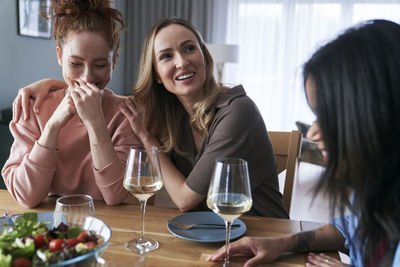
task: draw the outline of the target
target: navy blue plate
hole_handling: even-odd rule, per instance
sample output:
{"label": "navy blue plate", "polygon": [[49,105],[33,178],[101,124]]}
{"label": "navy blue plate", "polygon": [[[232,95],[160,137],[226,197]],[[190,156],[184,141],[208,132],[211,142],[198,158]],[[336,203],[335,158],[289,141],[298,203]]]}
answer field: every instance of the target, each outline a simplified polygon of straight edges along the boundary
{"label": "navy blue plate", "polygon": [[[184,230],[167,223],[167,227],[170,232],[174,235],[181,238],[192,241],[203,242],[225,242],[225,228],[218,229],[192,228],[193,229]],[[175,217],[169,220],[182,224],[205,223],[224,224],[223,219],[213,212],[188,212]],[[244,235],[247,230],[245,223],[239,219],[235,219],[233,224],[238,224],[241,226],[231,230],[230,240],[236,239]]]}

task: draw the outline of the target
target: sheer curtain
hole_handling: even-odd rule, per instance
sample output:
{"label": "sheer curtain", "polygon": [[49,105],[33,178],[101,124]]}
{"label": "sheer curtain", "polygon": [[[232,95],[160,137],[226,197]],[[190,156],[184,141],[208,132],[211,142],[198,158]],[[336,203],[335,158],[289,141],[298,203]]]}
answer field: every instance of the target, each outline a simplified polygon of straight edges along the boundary
{"label": "sheer curtain", "polygon": [[302,77],[302,65],[318,47],[335,37],[346,28],[366,19],[384,18],[400,23],[400,0],[366,0],[362,1],[348,0],[227,0],[228,4],[225,43],[239,45],[239,64],[225,64],[223,81],[227,83],[239,83],[243,84],[248,94],[256,103],[262,114],[267,126],[268,130],[290,130],[296,128],[295,120],[311,123],[315,118],[309,108],[305,98]]}

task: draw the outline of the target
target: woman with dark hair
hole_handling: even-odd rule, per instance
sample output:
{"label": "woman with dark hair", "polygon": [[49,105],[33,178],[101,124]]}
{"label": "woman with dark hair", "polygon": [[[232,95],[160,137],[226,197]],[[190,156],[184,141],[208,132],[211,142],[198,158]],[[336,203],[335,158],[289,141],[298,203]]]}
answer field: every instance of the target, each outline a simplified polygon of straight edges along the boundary
{"label": "woman with dark hair", "polygon": [[247,160],[249,167],[253,204],[248,214],[282,218],[288,218],[279,189],[276,165],[272,148],[265,125],[256,105],[246,94],[242,86],[229,88],[217,83],[213,75],[213,60],[199,32],[188,22],[182,19],[175,18],[160,20],[147,35],[142,51],[138,79],[133,91],[135,97],[130,97],[120,109],[126,115],[134,132],[145,147],[156,146],[162,150],[160,157],[164,186],[175,205],[182,211],[208,209],[205,202],[215,160],[222,157],[233,157]]}
{"label": "woman with dark hair", "polygon": [[[271,262],[284,252],[335,250],[349,251],[352,266],[400,266],[400,163],[400,74],[400,25],[386,20],[373,20],[350,29],[317,51],[304,66],[305,87],[309,104],[317,116],[317,122],[311,130],[313,141],[319,142],[321,147],[326,149],[327,155],[326,169],[316,189],[325,192],[330,198],[331,210],[339,209],[341,217],[335,219],[329,224],[315,230],[280,237],[268,238],[246,237],[233,243],[230,249],[232,253],[256,255],[244,265],[253,266],[263,262]],[[340,262],[325,255],[309,254],[307,266],[339,266]],[[225,251],[221,249],[207,259],[214,262],[222,259]],[[345,214],[346,208],[350,212]]]}
{"label": "woman with dark hair", "polygon": [[61,195],[75,193],[86,193],[97,199],[104,199],[107,204],[114,205],[123,202],[130,193],[123,188],[122,182],[129,146],[140,143],[130,129],[129,122],[119,110],[119,106],[125,98],[117,96],[110,90],[105,88],[110,80],[117,60],[121,30],[125,27],[122,15],[118,10],[111,8],[108,0],[71,0],[59,1],[53,0],[49,8],[53,25],[53,35],[57,45],[57,54],[58,62],[61,67],[65,83],[60,82],[63,89],[50,92],[43,102],[39,113],[29,109],[29,119],[10,122],[10,129],[14,139],[10,155],[2,170],[5,183],[13,198],[22,205],[28,207],[36,207],[48,194]]}

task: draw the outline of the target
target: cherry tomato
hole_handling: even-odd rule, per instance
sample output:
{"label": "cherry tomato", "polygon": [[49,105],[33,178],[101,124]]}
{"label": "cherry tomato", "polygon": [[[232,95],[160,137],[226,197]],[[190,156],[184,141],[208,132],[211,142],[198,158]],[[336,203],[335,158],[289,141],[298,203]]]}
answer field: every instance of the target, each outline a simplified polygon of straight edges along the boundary
{"label": "cherry tomato", "polygon": [[54,239],[50,241],[49,246],[49,250],[53,252],[56,251],[60,250],[65,241],[62,239]]}
{"label": "cherry tomato", "polygon": [[83,243],[88,241],[89,237],[89,235],[85,232],[83,232],[79,234],[77,238],[80,242],[84,242]]}
{"label": "cherry tomato", "polygon": [[97,244],[95,242],[91,241],[84,243],[89,251],[91,249],[97,247]]}
{"label": "cherry tomato", "polygon": [[25,258],[17,258],[12,261],[12,265],[10,266],[15,267],[31,267],[31,261],[29,259]]}
{"label": "cherry tomato", "polygon": [[81,242],[76,238],[69,238],[71,239],[67,239],[66,242],[69,247],[75,247],[76,243],[77,244]]}
{"label": "cherry tomato", "polygon": [[35,247],[38,248],[40,248],[48,244],[50,239],[49,237],[41,234],[34,236]]}

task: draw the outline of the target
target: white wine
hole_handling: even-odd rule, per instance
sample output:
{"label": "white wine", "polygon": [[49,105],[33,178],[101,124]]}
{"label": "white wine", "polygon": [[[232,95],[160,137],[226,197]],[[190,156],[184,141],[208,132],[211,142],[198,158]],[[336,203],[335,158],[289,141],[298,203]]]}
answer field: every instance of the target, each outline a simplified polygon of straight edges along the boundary
{"label": "white wine", "polygon": [[162,188],[163,184],[162,180],[158,177],[146,176],[142,176],[138,177],[137,176],[129,178],[125,178],[123,184],[125,188],[129,191],[140,201],[144,201],[151,197],[153,195]]}
{"label": "white wine", "polygon": [[230,221],[231,222],[237,218],[242,214],[250,210],[252,203],[252,199],[249,197],[243,194],[227,193],[229,194],[213,194],[207,198],[207,206],[221,217],[226,221]]}

